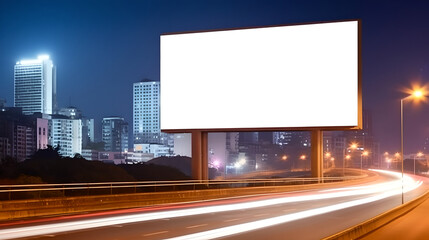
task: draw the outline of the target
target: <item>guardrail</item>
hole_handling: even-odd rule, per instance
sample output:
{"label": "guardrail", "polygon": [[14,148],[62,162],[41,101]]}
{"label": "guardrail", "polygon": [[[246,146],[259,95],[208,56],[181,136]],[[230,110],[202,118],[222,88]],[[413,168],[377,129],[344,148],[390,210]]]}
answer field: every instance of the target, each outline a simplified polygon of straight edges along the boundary
{"label": "guardrail", "polygon": [[[258,179],[236,180],[210,180],[202,181],[196,180],[174,181],[155,181],[133,182],[113,182],[91,183],[48,184],[3,185],[0,185],[0,200],[13,200],[32,199],[56,197],[70,197],[77,196],[100,195],[126,194],[131,193],[159,192],[176,191],[215,189],[231,188],[252,187],[277,186],[309,184],[320,183],[321,180],[317,178],[278,178],[276,179]],[[365,174],[360,176],[332,177],[324,177],[322,182],[335,182],[355,179],[365,177]]]}

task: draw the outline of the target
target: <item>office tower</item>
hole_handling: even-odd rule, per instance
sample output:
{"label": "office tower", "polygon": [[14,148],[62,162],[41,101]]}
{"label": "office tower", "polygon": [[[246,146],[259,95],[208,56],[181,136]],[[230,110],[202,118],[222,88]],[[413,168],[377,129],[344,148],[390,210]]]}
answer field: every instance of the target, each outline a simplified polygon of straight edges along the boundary
{"label": "office tower", "polygon": [[81,111],[75,107],[71,106],[70,106],[66,108],[61,108],[58,112],[58,114],[69,117],[71,119],[81,119],[82,121],[82,148],[83,148],[87,147],[90,142],[94,142],[95,141],[94,136],[94,119],[90,119],[83,116]]}
{"label": "office tower", "polygon": [[95,135],[94,131],[95,131],[94,119],[92,119],[82,118],[82,147],[84,148],[88,146],[90,142],[95,142]]}
{"label": "office tower", "polygon": [[60,115],[52,115],[52,116],[49,122],[50,126],[49,128],[50,130],[50,144],[54,147],[60,146],[59,154],[65,156],[73,157],[76,153],[81,154],[82,152],[82,119],[72,119],[66,116]]}
{"label": "office tower", "polygon": [[157,143],[166,144],[163,142],[165,137],[160,131],[160,82],[146,79],[141,81],[133,84],[133,128],[134,142],[135,144],[144,143]]}
{"label": "office tower", "polygon": [[51,115],[56,107],[56,74],[54,65],[47,55],[42,55],[35,59],[18,61],[14,68],[14,89],[15,99],[14,106],[22,108],[24,114],[30,115],[36,112],[39,112]]}
{"label": "office tower", "polygon": [[124,152],[128,151],[128,124],[123,118],[119,117],[107,117],[102,119],[102,140],[105,144],[105,151],[118,152]]}

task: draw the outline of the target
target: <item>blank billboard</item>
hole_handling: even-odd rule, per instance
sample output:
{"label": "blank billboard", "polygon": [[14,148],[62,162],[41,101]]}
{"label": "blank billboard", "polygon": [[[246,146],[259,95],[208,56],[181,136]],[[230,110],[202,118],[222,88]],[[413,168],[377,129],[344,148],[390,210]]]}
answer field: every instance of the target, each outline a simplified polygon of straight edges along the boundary
{"label": "blank billboard", "polygon": [[209,131],[272,130],[318,128],[342,128],[347,129],[360,127],[360,120],[359,55],[359,21],[343,21],[337,22],[256,28],[161,35],[161,127],[163,131],[178,132],[196,129]]}

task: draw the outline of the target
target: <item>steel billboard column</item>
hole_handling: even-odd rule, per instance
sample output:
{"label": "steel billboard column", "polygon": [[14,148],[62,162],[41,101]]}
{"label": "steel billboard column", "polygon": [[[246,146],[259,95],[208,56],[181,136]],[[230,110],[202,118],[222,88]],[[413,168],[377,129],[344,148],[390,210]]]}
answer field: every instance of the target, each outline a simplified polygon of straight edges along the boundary
{"label": "steel billboard column", "polygon": [[312,177],[316,177],[323,180],[323,132],[320,130],[313,130],[311,133],[311,171]]}
{"label": "steel billboard column", "polygon": [[201,166],[202,176],[202,180],[207,180],[209,179],[208,172],[208,132],[201,132],[201,149],[202,155],[201,161],[202,165]]}
{"label": "steel billboard column", "polygon": [[192,161],[191,165],[192,177],[195,180],[208,180],[208,169],[207,138],[208,134],[207,132],[197,131],[193,131],[192,134]]}

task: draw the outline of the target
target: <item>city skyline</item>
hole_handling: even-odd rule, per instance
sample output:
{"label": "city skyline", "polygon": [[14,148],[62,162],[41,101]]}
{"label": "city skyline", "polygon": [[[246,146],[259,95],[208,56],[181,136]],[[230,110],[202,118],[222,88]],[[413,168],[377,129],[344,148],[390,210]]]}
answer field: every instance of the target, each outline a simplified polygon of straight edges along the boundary
{"label": "city skyline", "polygon": [[[423,30],[428,19],[423,15],[424,3],[403,4],[395,3],[385,4],[353,1],[346,4],[333,1],[328,4],[312,2],[310,9],[302,3],[281,2],[243,1],[224,2],[168,1],[153,2],[149,1],[128,1],[126,5],[114,0],[102,7],[96,14],[92,12],[97,2],[91,2],[88,6],[83,2],[74,3],[66,1],[48,6],[54,2],[44,1],[40,5],[29,2],[19,10],[19,3],[5,1],[0,4],[2,17],[0,23],[0,45],[3,55],[0,61],[0,97],[6,98],[8,106],[13,106],[13,64],[21,59],[33,57],[43,53],[50,54],[58,69],[57,77],[58,81],[57,87],[59,107],[74,105],[90,117],[94,117],[99,125],[102,117],[114,115],[123,116],[127,122],[132,123],[132,87],[134,83],[146,78],[159,81],[159,35],[163,33],[285,24],[338,20],[356,18],[362,20],[363,103],[364,108],[371,110],[374,116],[374,132],[381,143],[381,150],[395,151],[399,149],[399,99],[407,95],[399,90],[420,78],[421,82],[428,81],[429,54],[425,47],[429,34]],[[422,119],[429,119],[428,106],[420,105],[417,110],[412,104],[405,104],[405,152],[422,151],[425,138],[429,136],[429,128]],[[34,17],[33,8],[39,9],[43,13],[41,19],[36,19],[32,26],[27,26],[25,20]],[[26,40],[25,36],[35,33],[41,29],[43,30],[39,36]],[[51,10],[59,7],[59,12],[49,16]],[[60,22],[44,21],[59,17]],[[12,29],[13,24],[21,26],[21,30]],[[46,22],[52,24],[52,28],[42,29],[48,26]],[[70,32],[61,30],[65,25]],[[110,16],[116,8],[118,13]],[[402,58],[393,58],[396,54]]]}

